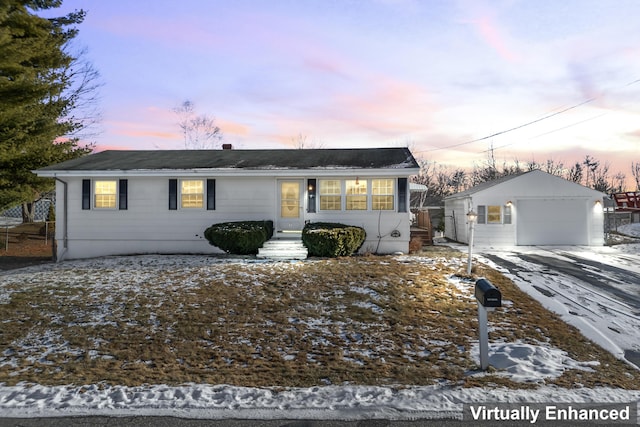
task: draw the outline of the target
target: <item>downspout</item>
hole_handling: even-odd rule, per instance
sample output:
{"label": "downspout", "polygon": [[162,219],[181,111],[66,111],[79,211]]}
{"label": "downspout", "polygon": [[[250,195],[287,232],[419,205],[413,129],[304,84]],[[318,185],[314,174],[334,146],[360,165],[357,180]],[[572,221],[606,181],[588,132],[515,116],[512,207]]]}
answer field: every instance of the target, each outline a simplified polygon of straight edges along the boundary
{"label": "downspout", "polygon": [[63,225],[64,229],[63,240],[63,251],[58,258],[57,252],[55,255],[55,261],[58,262],[63,260],[64,256],[67,252],[68,248],[68,183],[55,176],[54,175],[54,179],[62,183],[64,187],[63,194],[64,199],[63,206]]}

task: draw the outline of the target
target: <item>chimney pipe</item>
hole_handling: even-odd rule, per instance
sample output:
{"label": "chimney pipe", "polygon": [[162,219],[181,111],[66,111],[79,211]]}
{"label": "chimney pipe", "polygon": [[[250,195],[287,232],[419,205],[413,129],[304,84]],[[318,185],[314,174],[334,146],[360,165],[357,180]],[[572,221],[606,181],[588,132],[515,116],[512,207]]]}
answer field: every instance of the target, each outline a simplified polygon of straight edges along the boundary
{"label": "chimney pipe", "polygon": [[232,144],[228,143],[224,143],[226,144],[222,144],[222,149],[225,150],[232,150],[233,148]]}

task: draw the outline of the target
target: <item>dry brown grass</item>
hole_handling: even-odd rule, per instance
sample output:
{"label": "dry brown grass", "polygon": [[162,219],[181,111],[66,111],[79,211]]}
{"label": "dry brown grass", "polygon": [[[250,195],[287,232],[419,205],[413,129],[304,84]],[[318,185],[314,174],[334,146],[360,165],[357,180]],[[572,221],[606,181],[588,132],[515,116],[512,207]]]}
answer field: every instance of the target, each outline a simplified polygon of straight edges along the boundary
{"label": "dry brown grass", "polygon": [[[24,382],[55,385],[104,383],[125,385],[198,383],[285,387],[336,384],[401,385],[426,385],[444,381],[469,386],[497,384],[520,388],[528,385],[516,384],[497,375],[472,375],[478,368],[469,351],[477,336],[477,315],[475,299],[449,282],[447,276],[463,274],[464,264],[459,253],[432,249],[418,258],[360,257],[292,263],[206,263],[188,266],[137,265],[123,257],[121,265],[57,267],[40,274],[7,273],[0,277],[0,382],[9,385]],[[637,388],[639,373],[601,349],[519,290],[509,280],[493,270],[478,266],[474,273],[485,276],[501,289],[504,299],[513,302],[490,315],[495,329],[489,340],[535,342],[549,342],[579,361],[601,361],[592,372],[570,371],[550,383],[568,387],[576,385]]]}
{"label": "dry brown grass", "polygon": [[[7,229],[0,226],[0,270],[7,270],[51,261],[53,252],[51,238],[45,240],[45,227],[43,223],[33,223],[29,224],[21,224],[15,227]],[[48,230],[49,236],[53,236],[54,230],[52,225]]]}

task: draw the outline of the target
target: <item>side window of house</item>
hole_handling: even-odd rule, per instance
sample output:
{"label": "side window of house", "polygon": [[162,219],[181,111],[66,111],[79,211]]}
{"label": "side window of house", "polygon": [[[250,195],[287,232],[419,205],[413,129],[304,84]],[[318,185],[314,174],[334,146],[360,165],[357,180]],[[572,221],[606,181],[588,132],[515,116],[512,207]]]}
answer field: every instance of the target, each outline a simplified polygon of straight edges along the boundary
{"label": "side window of house", "polygon": [[94,200],[93,207],[99,209],[116,209],[117,187],[117,180],[96,180],[94,183]]}
{"label": "side window of house", "polygon": [[174,178],[168,180],[168,206],[169,210],[178,210],[178,205],[182,209],[191,209],[206,208],[206,210],[216,210],[216,179],[196,180],[179,180]]}
{"label": "side window of house", "polygon": [[126,179],[114,180],[96,180],[84,179],[82,182],[82,209],[87,210],[113,209],[126,210],[128,207],[128,182]]}
{"label": "side window of house", "polygon": [[394,197],[395,179],[372,179],[372,210],[394,210]]}
{"label": "side window of house", "polygon": [[182,180],[180,187],[180,204],[181,208],[204,208],[204,184],[203,180]]}
{"label": "side window of house", "polygon": [[320,180],[319,191],[320,189],[320,210],[341,210],[341,180]]}
{"label": "side window of house", "polygon": [[346,210],[367,210],[367,180],[362,180],[357,179],[355,180],[345,180],[346,198]]}

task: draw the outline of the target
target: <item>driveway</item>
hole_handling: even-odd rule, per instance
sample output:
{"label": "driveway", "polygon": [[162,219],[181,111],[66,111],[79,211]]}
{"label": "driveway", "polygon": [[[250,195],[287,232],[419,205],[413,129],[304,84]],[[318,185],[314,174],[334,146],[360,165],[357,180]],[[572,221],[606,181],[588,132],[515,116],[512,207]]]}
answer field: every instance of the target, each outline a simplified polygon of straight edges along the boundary
{"label": "driveway", "polygon": [[519,287],[558,314],[568,323],[577,327],[586,336],[628,362],[640,367],[640,289],[640,245],[626,252],[615,247],[537,247],[513,247],[502,249],[476,249],[479,260],[492,264],[513,280]]}

